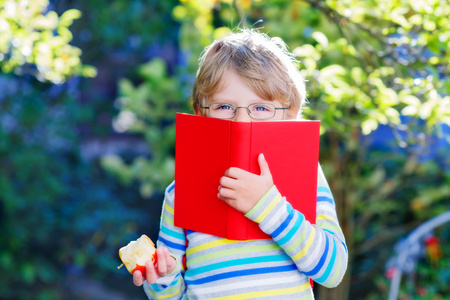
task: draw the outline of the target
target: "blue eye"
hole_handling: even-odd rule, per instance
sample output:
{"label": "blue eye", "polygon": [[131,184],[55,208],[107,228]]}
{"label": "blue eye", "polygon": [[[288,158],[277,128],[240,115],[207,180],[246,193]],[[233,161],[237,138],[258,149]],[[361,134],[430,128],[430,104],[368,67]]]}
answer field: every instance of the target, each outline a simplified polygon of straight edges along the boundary
{"label": "blue eye", "polygon": [[233,111],[237,108],[233,105],[228,103],[213,103],[210,108],[213,110],[218,111]]}
{"label": "blue eye", "polygon": [[259,106],[255,106],[254,109],[256,111],[262,111],[260,112],[264,111],[267,111],[268,109],[267,107],[262,105],[257,105]]}
{"label": "blue eye", "polygon": [[254,104],[250,106],[249,109],[254,112],[272,112],[274,110],[273,105],[267,104]]}
{"label": "blue eye", "polygon": [[217,108],[219,110],[233,110],[233,107],[231,105],[227,104],[220,104],[222,105],[218,105]]}

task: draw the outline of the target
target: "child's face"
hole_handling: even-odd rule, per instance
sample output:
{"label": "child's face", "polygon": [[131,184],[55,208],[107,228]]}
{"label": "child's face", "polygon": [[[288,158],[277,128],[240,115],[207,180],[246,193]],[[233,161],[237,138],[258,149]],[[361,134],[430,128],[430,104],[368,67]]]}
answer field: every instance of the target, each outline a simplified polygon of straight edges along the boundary
{"label": "child's face", "polygon": [[[229,70],[224,73],[223,80],[223,85],[221,90],[212,96],[211,103],[226,103],[241,107],[237,109],[236,115],[229,120],[244,122],[279,120],[287,119],[287,112],[284,110],[275,110],[275,115],[273,118],[266,120],[261,120],[253,119],[249,116],[247,108],[249,105],[257,103],[268,103],[273,105],[278,108],[283,107],[283,106],[278,100],[271,101],[265,100],[261,98],[248,86],[242,80],[233,70]],[[210,116],[210,114],[206,112],[206,116]]]}

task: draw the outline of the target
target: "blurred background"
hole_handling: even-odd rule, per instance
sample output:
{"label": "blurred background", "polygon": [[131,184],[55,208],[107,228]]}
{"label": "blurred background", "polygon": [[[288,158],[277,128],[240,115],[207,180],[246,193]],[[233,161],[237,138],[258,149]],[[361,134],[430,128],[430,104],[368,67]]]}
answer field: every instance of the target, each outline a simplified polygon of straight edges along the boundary
{"label": "blurred background", "polygon": [[[190,112],[190,93],[199,57],[204,47],[236,27],[251,27],[283,39],[300,62],[299,66],[306,79],[309,103],[304,111],[305,118],[322,120],[320,160],[334,195],[341,224],[347,240],[350,258],[347,274],[339,287],[331,290],[315,285],[317,299],[387,299],[395,266],[389,263],[396,254],[396,245],[421,224],[450,210],[450,101],[449,88],[450,4],[445,0],[352,1],[348,0],[226,0],[121,0],[99,1],[77,0],[1,0],[0,9],[0,299],[145,299],[143,291],[133,285],[131,275],[123,268],[119,270],[118,249],[145,233],[156,241],[164,189],[174,178],[174,112]],[[399,299],[450,299],[450,227],[447,223],[430,230],[417,241],[415,254],[398,287]]]}

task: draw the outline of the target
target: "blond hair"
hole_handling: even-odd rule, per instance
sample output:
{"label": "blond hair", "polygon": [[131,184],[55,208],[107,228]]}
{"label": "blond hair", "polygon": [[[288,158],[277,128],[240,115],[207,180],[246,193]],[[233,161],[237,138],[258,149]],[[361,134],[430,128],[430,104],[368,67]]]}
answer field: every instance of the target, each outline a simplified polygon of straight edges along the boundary
{"label": "blond hair", "polygon": [[210,46],[206,47],[199,60],[199,67],[193,87],[192,95],[194,110],[202,115],[206,114],[199,108],[211,104],[211,96],[220,91],[222,79],[226,71],[231,69],[236,72],[243,81],[262,99],[272,101],[277,100],[283,105],[290,108],[288,118],[295,118],[291,112],[301,113],[301,108],[305,101],[306,94],[304,81],[297,67],[297,62],[291,53],[287,51],[286,44],[279,38],[271,38],[264,34],[252,29],[243,29],[238,32],[233,32],[221,39],[214,41]]}

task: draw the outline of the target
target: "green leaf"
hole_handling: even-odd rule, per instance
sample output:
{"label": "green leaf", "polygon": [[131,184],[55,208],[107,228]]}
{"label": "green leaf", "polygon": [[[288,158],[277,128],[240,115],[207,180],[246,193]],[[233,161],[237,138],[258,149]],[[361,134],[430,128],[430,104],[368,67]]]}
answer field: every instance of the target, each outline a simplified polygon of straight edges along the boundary
{"label": "green leaf", "polygon": [[441,51],[440,46],[440,42],[438,38],[437,37],[428,41],[428,47],[432,52],[436,54],[440,54]]}
{"label": "green leaf", "polygon": [[409,105],[407,106],[401,110],[401,114],[405,116],[413,116],[417,115],[418,111],[418,107],[413,105]]}
{"label": "green leaf", "polygon": [[351,70],[351,77],[357,86],[362,86],[366,79],[366,75],[360,67],[353,67]]}
{"label": "green leaf", "polygon": [[156,58],[145,64],[139,68],[139,74],[144,77],[153,82],[159,82],[163,77],[164,79],[167,75],[167,69],[165,61],[160,58]]}
{"label": "green leaf", "polygon": [[363,134],[366,135],[370,134],[372,131],[378,128],[378,124],[375,120],[371,119],[367,119],[363,121],[361,125],[362,131]]}
{"label": "green leaf", "polygon": [[383,107],[389,106],[393,106],[399,103],[399,98],[397,94],[393,89],[389,88],[383,88],[381,91],[381,97],[378,98],[379,102],[380,100],[380,105]]}
{"label": "green leaf", "polygon": [[69,9],[62,14],[59,21],[60,26],[63,26],[68,27],[72,25],[74,20],[77,19],[81,18],[82,14],[81,11],[80,11],[76,9]]}
{"label": "green leaf", "polygon": [[68,28],[60,26],[61,27],[58,27],[57,31],[60,37],[66,41],[66,43],[70,42],[73,38],[73,36],[71,32]]}
{"label": "green leaf", "polygon": [[412,28],[412,24],[406,19],[403,12],[399,11],[396,11],[392,13],[391,14],[392,21],[402,26],[405,30],[409,30]]}
{"label": "green leaf", "polygon": [[409,105],[419,107],[421,105],[421,101],[415,96],[414,95],[406,94],[407,95],[402,95],[400,98],[401,102],[402,102]]}
{"label": "green leaf", "polygon": [[398,124],[400,124],[400,115],[399,111],[391,107],[387,107],[389,108],[386,108],[385,113],[391,123]]}
{"label": "green leaf", "polygon": [[22,275],[24,281],[29,284],[33,283],[35,281],[36,273],[34,267],[31,263],[24,263],[21,268],[20,271]]}
{"label": "green leaf", "polygon": [[411,24],[416,25],[421,25],[423,21],[423,16],[420,14],[415,14],[413,15],[408,19]]}
{"label": "green leaf", "polygon": [[116,175],[120,179],[122,183],[126,185],[132,182],[132,174],[127,165],[123,162],[122,158],[116,155],[111,154],[109,155],[103,156],[100,161],[101,164],[103,168]]}
{"label": "green leaf", "polygon": [[120,93],[123,96],[130,97],[134,94],[135,88],[131,81],[129,79],[123,78],[121,79],[120,79],[118,84]]}
{"label": "green leaf", "polygon": [[150,183],[146,182],[145,182],[140,185],[140,193],[143,198],[148,198],[154,193],[154,189],[152,185]]}
{"label": "green leaf", "polygon": [[345,75],[347,71],[345,70],[343,66],[334,64],[323,68],[320,70],[320,74],[325,80],[329,80],[331,78],[339,75],[341,76]]}
{"label": "green leaf", "polygon": [[436,25],[435,22],[434,22],[430,20],[426,19],[423,21],[423,25],[424,29],[431,32],[435,30],[436,29]]}
{"label": "green leaf", "polygon": [[93,78],[97,76],[97,68],[93,67],[95,66],[87,65],[83,65],[81,71],[81,75],[84,77],[89,78]]}
{"label": "green leaf", "polygon": [[320,54],[315,47],[309,44],[305,44],[304,46],[298,47],[294,49],[293,54],[298,57],[306,57],[311,58],[317,61],[318,60],[319,60],[321,56]]}
{"label": "green leaf", "polygon": [[328,40],[325,34],[321,32],[315,31],[312,35],[312,36],[322,47],[322,49],[328,49],[328,44],[329,46]]}

